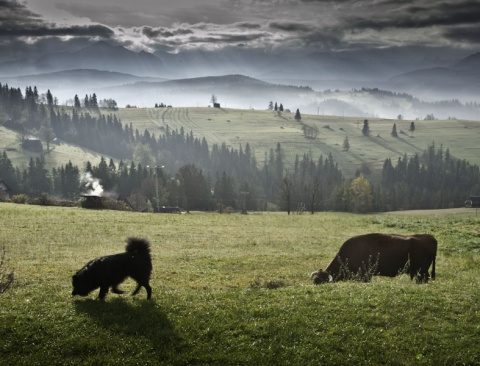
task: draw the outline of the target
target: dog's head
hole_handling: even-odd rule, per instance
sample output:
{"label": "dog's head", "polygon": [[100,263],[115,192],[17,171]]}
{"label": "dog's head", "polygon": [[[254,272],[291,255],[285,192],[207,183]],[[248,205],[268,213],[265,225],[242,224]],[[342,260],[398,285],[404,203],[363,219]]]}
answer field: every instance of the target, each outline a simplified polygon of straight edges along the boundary
{"label": "dog's head", "polygon": [[84,273],[80,272],[72,276],[72,283],[73,287],[72,296],[78,295],[81,296],[86,296],[94,289],[91,285],[90,287],[89,281],[85,278]]}

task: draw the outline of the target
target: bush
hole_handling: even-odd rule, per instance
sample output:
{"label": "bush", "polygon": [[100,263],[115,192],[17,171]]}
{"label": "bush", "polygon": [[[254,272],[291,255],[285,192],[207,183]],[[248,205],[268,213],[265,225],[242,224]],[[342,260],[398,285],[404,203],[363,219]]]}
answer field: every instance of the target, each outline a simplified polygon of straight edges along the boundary
{"label": "bush", "polygon": [[102,203],[102,207],[105,209],[113,210],[126,211],[132,211],[133,209],[126,202],[122,201],[115,200],[110,198],[103,198]]}
{"label": "bush", "polygon": [[39,197],[31,198],[30,197],[27,201],[28,204],[46,206],[54,206],[55,204],[54,200],[46,193],[44,192],[42,192]]}
{"label": "bush", "polygon": [[26,204],[29,199],[28,195],[24,194],[23,194],[12,195],[11,199],[13,203],[22,204]]}

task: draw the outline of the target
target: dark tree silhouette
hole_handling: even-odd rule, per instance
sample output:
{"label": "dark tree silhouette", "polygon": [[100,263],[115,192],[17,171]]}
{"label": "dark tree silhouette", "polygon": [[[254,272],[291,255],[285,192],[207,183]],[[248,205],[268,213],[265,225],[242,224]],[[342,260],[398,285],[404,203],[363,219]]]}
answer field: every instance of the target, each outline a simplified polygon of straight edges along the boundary
{"label": "dark tree silhouette", "polygon": [[295,117],[295,120],[300,121],[302,119],[299,109],[297,109],[296,112],[294,119]]}
{"label": "dark tree silhouette", "polygon": [[396,125],[394,122],[393,127],[391,133],[392,136],[394,137],[398,137],[397,128],[396,129]]}
{"label": "dark tree silhouette", "polygon": [[366,120],[365,118],[364,123],[362,130],[362,134],[369,137],[370,133],[369,123],[367,119]]}

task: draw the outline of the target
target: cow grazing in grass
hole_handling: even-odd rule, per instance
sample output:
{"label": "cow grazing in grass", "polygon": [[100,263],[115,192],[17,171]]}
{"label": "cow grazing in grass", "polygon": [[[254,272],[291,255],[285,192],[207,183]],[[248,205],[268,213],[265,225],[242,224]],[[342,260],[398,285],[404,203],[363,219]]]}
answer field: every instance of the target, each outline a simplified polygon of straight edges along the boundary
{"label": "cow grazing in grass", "polygon": [[320,269],[311,274],[314,284],[352,279],[366,282],[370,281],[372,275],[386,276],[393,277],[405,272],[409,274],[411,279],[416,278],[418,283],[428,282],[429,276],[428,269],[432,264],[431,278],[435,280],[435,262],[437,250],[437,240],[430,234],[419,234],[408,236],[374,233],[352,237],[344,242],[337,254],[325,270]]}

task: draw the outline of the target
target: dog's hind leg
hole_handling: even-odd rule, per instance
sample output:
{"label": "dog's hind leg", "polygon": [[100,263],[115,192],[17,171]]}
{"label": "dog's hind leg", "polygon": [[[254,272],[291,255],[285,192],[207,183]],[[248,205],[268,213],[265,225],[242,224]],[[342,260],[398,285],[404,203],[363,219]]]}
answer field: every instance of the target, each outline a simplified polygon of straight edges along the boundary
{"label": "dog's hind leg", "polygon": [[141,288],[142,286],[138,283],[137,282],[137,286],[134,291],[133,291],[131,295],[133,296],[137,294]]}
{"label": "dog's hind leg", "polygon": [[148,300],[152,298],[151,297],[152,290],[150,286],[147,281],[147,283],[137,283],[137,287],[136,288],[132,293],[131,295],[133,296],[137,294],[140,290],[142,286],[145,287],[145,288],[147,292],[147,298]]}

